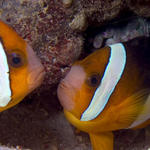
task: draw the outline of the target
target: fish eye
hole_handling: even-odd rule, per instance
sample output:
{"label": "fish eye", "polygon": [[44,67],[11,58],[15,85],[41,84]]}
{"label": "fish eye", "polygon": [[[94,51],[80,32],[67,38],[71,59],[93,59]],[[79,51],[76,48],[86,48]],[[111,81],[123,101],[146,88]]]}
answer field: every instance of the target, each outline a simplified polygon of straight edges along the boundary
{"label": "fish eye", "polygon": [[12,67],[16,68],[20,67],[24,65],[23,56],[22,58],[21,54],[15,52],[11,52],[13,53],[9,53],[7,56],[8,58],[8,62]]}
{"label": "fish eye", "polygon": [[96,74],[92,75],[88,78],[87,82],[88,80],[88,85],[93,86],[91,87],[95,87],[99,85],[100,80],[100,76]]}

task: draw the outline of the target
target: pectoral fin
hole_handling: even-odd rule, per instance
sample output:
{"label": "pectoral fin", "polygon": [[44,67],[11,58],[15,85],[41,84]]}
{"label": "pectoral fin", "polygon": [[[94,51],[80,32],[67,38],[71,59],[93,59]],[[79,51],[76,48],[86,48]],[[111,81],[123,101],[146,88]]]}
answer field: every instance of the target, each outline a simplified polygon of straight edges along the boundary
{"label": "pectoral fin", "polygon": [[140,114],[144,110],[145,106],[148,96],[150,93],[150,89],[145,89],[143,90],[142,90],[136,93],[129,97],[120,104],[117,108],[119,112],[118,115],[117,119],[116,119],[119,125],[123,127],[121,128],[126,128],[132,124]]}
{"label": "pectoral fin", "polygon": [[113,137],[114,139],[113,134],[112,132],[105,132],[103,133],[98,133],[94,134],[96,133],[92,133],[88,134],[90,135],[90,138],[93,150],[113,150]]}

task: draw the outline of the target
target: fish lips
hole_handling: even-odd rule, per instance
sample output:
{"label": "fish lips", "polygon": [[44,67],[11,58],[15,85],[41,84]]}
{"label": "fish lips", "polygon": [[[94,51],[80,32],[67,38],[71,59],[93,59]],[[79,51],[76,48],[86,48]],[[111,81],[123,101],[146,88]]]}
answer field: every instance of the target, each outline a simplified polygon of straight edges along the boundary
{"label": "fish lips", "polygon": [[74,89],[73,91],[71,86],[69,86],[69,84],[64,80],[62,80],[59,85],[57,89],[57,95],[60,101],[60,102],[64,109],[69,110],[67,111],[71,111],[73,109],[74,105],[74,103],[72,99],[73,99],[74,95]]}
{"label": "fish lips", "polygon": [[29,93],[39,86],[42,82],[44,78],[45,74],[45,71],[43,65],[42,65],[40,60],[36,55],[31,47],[27,44],[27,55],[29,63],[29,70],[28,68],[29,74],[27,79],[28,89],[28,93]]}

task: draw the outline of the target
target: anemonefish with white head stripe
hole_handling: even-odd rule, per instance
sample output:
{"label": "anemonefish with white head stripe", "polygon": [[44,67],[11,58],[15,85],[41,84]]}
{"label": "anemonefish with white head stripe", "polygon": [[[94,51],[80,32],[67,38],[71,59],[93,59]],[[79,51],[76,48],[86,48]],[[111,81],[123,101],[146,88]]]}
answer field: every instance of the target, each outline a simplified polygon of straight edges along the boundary
{"label": "anemonefish with white head stripe", "polygon": [[124,43],[118,43],[108,46],[96,51],[81,61],[75,62],[71,69],[64,79],[60,83],[57,91],[59,100],[63,107],[65,115],[70,122],[79,129],[83,131],[88,132],[92,143],[93,150],[113,150],[113,135],[112,131],[119,130],[119,129],[140,128],[144,127],[150,123],[150,38],[146,37],[140,37]]}
{"label": "anemonefish with white head stripe", "polygon": [[0,112],[5,110],[15,105],[21,101],[24,97],[32,91],[38,86],[39,86],[43,79],[45,72],[43,67],[40,61],[35,54],[32,48],[10,27],[4,23],[5,22],[0,21]]}

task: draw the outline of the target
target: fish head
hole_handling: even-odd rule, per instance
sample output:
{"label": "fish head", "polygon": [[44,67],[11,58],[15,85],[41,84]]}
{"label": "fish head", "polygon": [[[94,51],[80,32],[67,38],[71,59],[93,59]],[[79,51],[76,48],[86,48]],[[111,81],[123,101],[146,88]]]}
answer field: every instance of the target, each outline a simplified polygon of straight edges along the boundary
{"label": "fish head", "polygon": [[39,59],[34,52],[32,48],[28,45],[26,41],[21,38],[13,29],[1,21],[0,22],[0,43],[1,57],[3,57],[3,61],[1,67],[3,67],[3,69],[2,73],[5,79],[5,81],[1,79],[3,83],[0,86],[1,86],[0,90],[2,94],[3,93],[3,89],[5,86],[7,90],[4,90],[4,94],[0,99],[0,111],[2,111],[15,105],[18,103],[28,94],[41,84],[42,81],[45,73],[44,68]]}
{"label": "fish head", "polygon": [[61,104],[65,110],[71,113],[77,118],[80,120],[83,113],[89,105],[95,92],[95,91],[100,84],[101,83],[101,79],[104,73],[106,65],[107,65],[109,58],[110,53],[110,49],[109,47],[105,47],[93,53],[84,59],[80,61],[75,62],[68,73],[64,79],[62,79],[58,87],[57,93]]}

